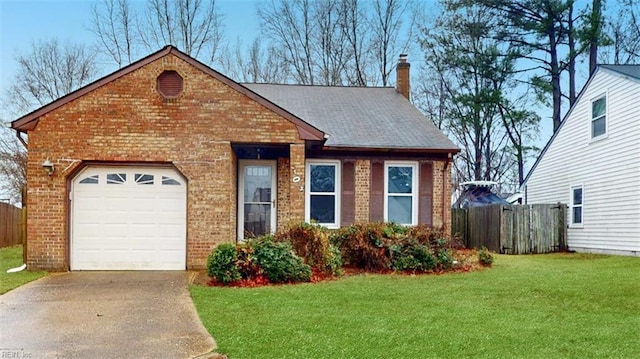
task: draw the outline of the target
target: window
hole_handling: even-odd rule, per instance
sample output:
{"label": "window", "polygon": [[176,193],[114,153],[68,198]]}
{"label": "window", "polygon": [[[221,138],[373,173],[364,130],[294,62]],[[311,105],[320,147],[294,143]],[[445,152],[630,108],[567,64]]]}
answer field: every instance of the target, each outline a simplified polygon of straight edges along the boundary
{"label": "window", "polygon": [[91,175],[93,176],[86,177],[79,182],[79,183],[84,184],[98,184],[99,182],[99,175]]}
{"label": "window", "polygon": [[107,174],[107,179],[106,183],[109,184],[123,184],[126,182],[127,176],[125,173],[113,173],[111,174]]}
{"label": "window", "polygon": [[306,193],[305,218],[307,222],[314,221],[330,228],[338,228],[340,225],[339,199],[340,183],[340,161],[318,160],[308,160],[306,167]]}
{"label": "window", "polygon": [[583,220],[583,185],[578,185],[580,186],[575,186],[571,187],[571,225],[578,227],[582,226]]}
{"label": "window", "polygon": [[607,131],[606,118],[606,95],[592,101],[591,127],[591,138],[596,138],[605,135]]}
{"label": "window", "polygon": [[182,185],[178,181],[170,177],[164,176],[162,176],[162,185],[178,185],[176,186]]}
{"label": "window", "polygon": [[385,162],[384,204],[384,220],[404,225],[417,225],[417,181],[418,173],[417,168],[417,163],[411,162]]}
{"label": "window", "polygon": [[136,173],[134,176],[135,182],[140,185],[153,185],[154,183],[154,176],[149,174],[144,174]]}

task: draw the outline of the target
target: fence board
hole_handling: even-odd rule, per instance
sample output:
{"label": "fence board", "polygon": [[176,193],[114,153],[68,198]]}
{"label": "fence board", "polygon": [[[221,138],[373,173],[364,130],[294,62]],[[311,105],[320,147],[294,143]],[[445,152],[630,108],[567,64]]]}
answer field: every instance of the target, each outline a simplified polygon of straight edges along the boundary
{"label": "fence board", "polygon": [[23,239],[22,218],[21,209],[5,203],[0,203],[0,248],[12,246],[23,243]]}
{"label": "fence board", "polygon": [[514,205],[503,206],[498,205],[452,210],[452,233],[458,233],[463,237],[465,245],[470,248],[476,248],[484,246],[493,251],[511,254],[548,253],[566,249],[566,222],[567,208],[565,204]]}

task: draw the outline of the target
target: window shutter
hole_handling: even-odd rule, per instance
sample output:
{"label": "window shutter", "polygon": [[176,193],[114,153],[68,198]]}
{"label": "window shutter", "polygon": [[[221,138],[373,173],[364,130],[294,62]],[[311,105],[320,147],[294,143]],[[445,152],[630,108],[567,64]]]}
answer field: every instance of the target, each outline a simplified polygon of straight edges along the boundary
{"label": "window shutter", "polygon": [[381,161],[371,161],[370,197],[370,221],[373,222],[384,221],[384,163]]}
{"label": "window shutter", "polygon": [[341,226],[349,226],[355,222],[355,161],[351,160],[347,160],[342,162],[342,178],[341,211]]}
{"label": "window shutter", "polygon": [[418,218],[419,224],[422,224],[430,226],[432,225],[433,197],[433,168],[432,163],[422,162],[420,165],[419,190],[419,211]]}

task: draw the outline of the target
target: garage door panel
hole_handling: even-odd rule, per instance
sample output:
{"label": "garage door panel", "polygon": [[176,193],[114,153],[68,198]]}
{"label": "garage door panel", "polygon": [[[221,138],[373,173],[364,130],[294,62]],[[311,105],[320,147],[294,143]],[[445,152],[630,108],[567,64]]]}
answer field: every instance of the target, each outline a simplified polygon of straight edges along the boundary
{"label": "garage door panel", "polygon": [[[71,270],[136,270],[140,269],[161,270],[184,270],[186,265],[186,186],[178,173],[171,169],[157,168],[108,168],[92,167],[87,169],[73,181],[72,212],[72,245]],[[176,179],[177,185],[163,185],[163,177]]]}

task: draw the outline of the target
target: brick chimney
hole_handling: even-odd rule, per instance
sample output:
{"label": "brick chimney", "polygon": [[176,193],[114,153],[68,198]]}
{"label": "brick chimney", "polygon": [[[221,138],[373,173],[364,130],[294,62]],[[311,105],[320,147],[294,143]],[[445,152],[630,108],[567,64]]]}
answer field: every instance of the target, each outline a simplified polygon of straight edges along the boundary
{"label": "brick chimney", "polygon": [[407,61],[407,54],[400,54],[398,63],[396,69],[396,90],[401,94],[408,100],[410,100],[410,65]]}

